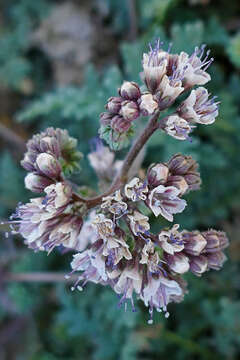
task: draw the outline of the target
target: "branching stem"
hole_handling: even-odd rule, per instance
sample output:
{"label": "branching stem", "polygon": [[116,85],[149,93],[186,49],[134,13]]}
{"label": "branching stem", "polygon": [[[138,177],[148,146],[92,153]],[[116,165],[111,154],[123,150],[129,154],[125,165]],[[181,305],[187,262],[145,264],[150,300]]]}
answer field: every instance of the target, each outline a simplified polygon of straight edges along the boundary
{"label": "branching stem", "polygon": [[87,205],[88,209],[90,209],[98,205],[102,202],[102,198],[111,194],[115,191],[119,189],[127,180],[127,176],[130,169],[135,159],[143,147],[151,136],[158,128],[157,122],[159,115],[159,111],[150,117],[149,121],[148,121],[147,125],[139,136],[133,144],[128,153],[123,163],[123,165],[119,173],[113,181],[113,182],[109,189],[104,193],[100,195],[93,198],[88,199],[84,199],[75,194],[75,197],[78,197],[78,200],[83,202]]}

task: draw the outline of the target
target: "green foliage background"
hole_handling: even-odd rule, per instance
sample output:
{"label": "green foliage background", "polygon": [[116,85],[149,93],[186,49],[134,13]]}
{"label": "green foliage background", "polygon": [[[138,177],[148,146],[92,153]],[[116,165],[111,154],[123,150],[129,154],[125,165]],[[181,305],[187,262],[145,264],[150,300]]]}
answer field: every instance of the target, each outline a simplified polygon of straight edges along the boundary
{"label": "green foliage background", "polygon": [[[103,110],[107,98],[117,94],[117,89],[124,79],[139,81],[142,52],[146,50],[148,42],[159,36],[166,42],[173,42],[173,50],[191,52],[195,46],[205,43],[211,48],[215,61],[210,70],[212,80],[208,87],[221,101],[220,114],[214,125],[198,127],[193,136],[193,142],[181,142],[159,134],[155,135],[149,143],[144,164],[145,168],[152,162],[166,160],[176,152],[190,154],[199,161],[203,183],[201,191],[188,196],[189,205],[186,211],[175,219],[184,227],[204,229],[214,227],[227,230],[231,241],[228,261],[221,272],[208,274],[202,278],[188,277],[189,293],[183,303],[169,305],[170,317],[167,321],[161,314],[155,314],[154,326],[147,325],[148,312],[140,303],[136,314],[117,308],[117,298],[111,291],[91,284],[81,293],[71,293],[67,285],[52,284],[1,282],[3,271],[17,272],[52,271],[68,272],[71,254],[53,253],[49,256],[41,253],[36,254],[25,248],[20,238],[4,239],[4,233],[0,233],[0,358],[4,360],[80,360],[124,360],[169,358],[174,360],[191,359],[240,359],[240,282],[239,277],[240,263],[240,204],[240,102],[240,15],[240,4],[224,0],[200,1],[192,6],[193,1],[173,0],[136,0],[137,16],[137,36],[130,43],[128,35],[133,25],[128,1],[100,0],[91,4],[96,13],[103,7],[105,12],[104,24],[113,35],[117,45],[116,61],[97,69],[93,64],[86,64],[83,84],[58,87],[51,75],[51,61],[38,49],[31,47],[31,33],[54,8],[57,2],[52,1],[10,0],[0,4],[1,15],[0,24],[0,81],[4,92],[14,99],[9,112],[11,127],[19,129],[24,138],[48,126],[65,128],[79,140],[79,150],[85,154],[90,150],[89,140],[96,135],[98,128],[98,116]],[[19,201],[25,201],[30,195],[24,188],[24,172],[19,166],[18,158],[10,146],[1,139],[0,150],[0,218],[6,219]],[[84,170],[77,178],[79,184],[96,186],[96,180],[86,160],[82,160]],[[26,93],[24,84],[30,79],[34,86],[32,91]],[[1,111],[0,122],[4,121],[6,115]],[[124,155],[124,151],[119,153],[119,159]]]}

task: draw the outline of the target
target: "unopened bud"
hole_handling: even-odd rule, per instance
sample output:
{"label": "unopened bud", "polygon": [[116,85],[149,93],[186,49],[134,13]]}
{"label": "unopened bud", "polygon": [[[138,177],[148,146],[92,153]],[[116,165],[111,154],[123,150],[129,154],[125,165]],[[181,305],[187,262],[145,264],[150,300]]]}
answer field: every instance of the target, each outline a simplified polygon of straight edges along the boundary
{"label": "unopened bud", "polygon": [[182,176],[177,175],[175,176],[169,176],[167,183],[167,186],[173,186],[179,189],[180,190],[180,194],[178,195],[182,195],[185,194],[188,189],[188,185],[184,177]]}
{"label": "unopened bud", "polygon": [[40,193],[43,192],[46,187],[52,184],[52,181],[44,176],[38,175],[33,173],[29,173],[25,178],[24,180],[25,182],[25,187],[30,190],[34,192]]}
{"label": "unopened bud", "polygon": [[169,170],[167,166],[161,163],[153,165],[149,168],[147,176],[148,182],[149,185],[155,187],[160,185],[161,184],[165,184],[167,180],[169,172]]}
{"label": "unopened bud", "polygon": [[188,257],[181,253],[175,253],[174,255],[166,254],[164,259],[167,263],[170,269],[176,273],[181,274],[182,274],[188,271],[189,269],[189,261]]}
{"label": "unopened bud", "polygon": [[51,153],[57,158],[59,158],[61,154],[60,144],[59,144],[58,140],[54,137],[46,136],[41,139],[41,152],[46,152]]}
{"label": "unopened bud", "polygon": [[197,172],[188,172],[184,177],[188,185],[190,191],[191,190],[198,190],[200,188],[201,182],[200,174]]}
{"label": "unopened bud", "polygon": [[222,251],[219,251],[219,252],[208,254],[207,258],[208,260],[208,265],[209,269],[218,270],[220,270],[223,265],[223,264],[226,260],[227,259],[225,255]]}
{"label": "unopened bud", "polygon": [[106,107],[106,108],[110,113],[114,114],[118,114],[121,108],[122,99],[119,97],[111,97],[108,101]]}
{"label": "unopened bud", "polygon": [[126,120],[131,121],[135,120],[139,116],[139,112],[138,105],[133,101],[124,101],[122,104],[121,110],[120,113]]}
{"label": "unopened bud", "polygon": [[110,125],[113,115],[114,114],[111,114],[107,112],[104,112],[100,114],[100,121],[101,125],[105,126]]}
{"label": "unopened bud", "polygon": [[220,231],[217,231],[212,229],[202,233],[202,234],[206,240],[207,244],[205,248],[205,250],[208,254],[209,253],[217,252],[224,249],[228,246],[228,239],[225,233]]}
{"label": "unopened bud", "polygon": [[190,156],[185,156],[181,154],[175,154],[168,162],[168,167],[172,174],[177,175],[185,175],[187,172],[196,170],[198,166],[198,165],[194,159]]}
{"label": "unopened bud", "polygon": [[120,96],[127,100],[136,100],[140,98],[141,94],[141,92],[139,86],[135,82],[131,82],[125,81],[119,90],[119,92]]}
{"label": "unopened bud", "polygon": [[208,264],[208,260],[206,256],[200,255],[201,256],[192,257],[190,261],[190,269],[195,275],[200,276],[206,271],[207,271]]}
{"label": "unopened bud", "polygon": [[43,153],[39,154],[36,160],[36,162],[37,166],[41,173],[42,173],[48,177],[50,178],[57,179],[59,176],[61,172],[61,167],[58,161],[51,155],[46,153]]}
{"label": "unopened bud", "polygon": [[205,248],[207,244],[207,242],[204,236],[198,231],[193,231],[191,232],[183,232],[182,234],[184,242],[184,251],[188,254],[195,256],[199,256]]}
{"label": "unopened bud", "polygon": [[131,122],[127,120],[121,116],[120,116],[117,115],[112,118],[111,125],[112,129],[120,133],[126,132],[130,127],[131,126]]}

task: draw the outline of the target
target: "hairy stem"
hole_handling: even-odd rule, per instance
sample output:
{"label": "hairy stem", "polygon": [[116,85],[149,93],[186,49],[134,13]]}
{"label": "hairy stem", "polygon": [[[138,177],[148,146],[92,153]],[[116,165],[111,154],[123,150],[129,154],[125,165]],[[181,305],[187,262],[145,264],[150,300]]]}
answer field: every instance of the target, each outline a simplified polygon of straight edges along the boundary
{"label": "hairy stem", "polygon": [[[133,144],[128,153],[123,163],[123,165],[119,173],[114,180],[110,188],[104,193],[96,197],[89,199],[85,199],[83,200],[86,204],[89,209],[92,208],[101,203],[102,198],[109,195],[121,187],[127,180],[127,176],[130,169],[136,157],[151,136],[158,128],[157,122],[159,115],[159,110],[150,118],[146,126],[143,131],[136,140]],[[81,200],[83,199],[78,199]]]}

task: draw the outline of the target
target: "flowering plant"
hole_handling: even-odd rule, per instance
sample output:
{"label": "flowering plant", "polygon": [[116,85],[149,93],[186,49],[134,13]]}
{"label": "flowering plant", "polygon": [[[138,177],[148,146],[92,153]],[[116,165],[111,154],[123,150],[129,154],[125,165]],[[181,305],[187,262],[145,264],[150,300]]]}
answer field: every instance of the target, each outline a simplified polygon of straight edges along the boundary
{"label": "flowering plant", "polygon": [[[20,204],[11,220],[13,231],[22,235],[26,244],[32,249],[50,252],[57,247],[68,249],[75,252],[71,264],[72,272],[80,272],[74,287],[81,291],[88,281],[110,286],[119,296],[119,305],[130,303],[134,312],[134,293],[149,309],[150,317],[149,324],[153,321],[153,310],[163,311],[168,318],[167,303],[181,301],[186,293],[186,283],[181,276],[189,271],[198,276],[211,269],[219,270],[226,258],[222,250],[228,246],[228,240],[225,233],[211,229],[206,232],[181,230],[179,224],[174,224],[155,233],[151,231],[150,216],[161,217],[173,223],[175,214],[182,212],[188,204],[184,198],[188,192],[200,189],[201,181],[197,163],[189,156],[175,154],[168,162],[151,164],[146,172],[140,169],[144,153],[144,146],[153,133],[164,133],[178,140],[191,141],[190,134],[198,124],[212,124],[218,114],[218,104],[203,86],[212,79],[206,70],[213,60],[205,50],[205,45],[196,49],[190,56],[184,52],[172,55],[170,46],[167,51],[162,49],[163,44],[158,40],[148,53],[143,55],[143,71],[141,75],[144,85],[140,87],[137,83],[125,81],[120,88],[118,97],[111,97],[106,103],[106,111],[100,115],[100,137],[109,145],[110,149],[98,139],[94,150],[87,156],[99,180],[99,188],[103,193],[89,197],[95,191],[79,187],[68,179],[72,172],[79,169],[79,161],[83,155],[77,151],[77,142],[65,130],[49,128],[32,138],[27,144],[27,150],[21,165],[29,172],[25,178],[25,186],[33,192],[44,194],[31,200],[26,204]],[[145,116],[149,118],[145,127],[136,138],[124,160],[116,160],[113,151],[126,147],[136,132],[135,127]],[[176,109],[170,113],[172,105]]]}

